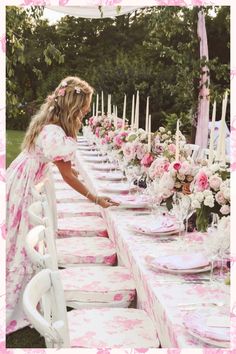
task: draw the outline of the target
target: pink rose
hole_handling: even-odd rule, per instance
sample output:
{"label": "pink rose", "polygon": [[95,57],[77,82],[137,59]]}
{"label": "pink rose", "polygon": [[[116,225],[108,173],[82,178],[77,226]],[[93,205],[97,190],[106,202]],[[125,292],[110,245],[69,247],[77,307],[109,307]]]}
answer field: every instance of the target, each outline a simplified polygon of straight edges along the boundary
{"label": "pink rose", "polygon": [[216,193],[215,198],[218,204],[223,205],[226,203],[226,199],[224,197],[223,192],[220,191]]}
{"label": "pink rose", "polygon": [[181,167],[179,171],[180,174],[187,175],[191,175],[191,166],[187,161],[183,161],[185,162],[182,162]]}
{"label": "pink rose", "polygon": [[148,153],[146,154],[145,154],[141,161],[141,165],[145,166],[146,167],[150,167],[152,163],[154,160],[153,156],[149,153]]}
{"label": "pink rose", "polygon": [[169,144],[168,146],[168,150],[170,154],[174,155],[176,151],[176,147],[175,144]]}
{"label": "pink rose", "polygon": [[209,184],[211,188],[215,191],[219,190],[220,188],[221,182],[222,184],[222,179],[218,176],[214,176],[214,175],[210,177],[209,180]]}
{"label": "pink rose", "polygon": [[209,186],[208,177],[205,173],[206,172],[201,171],[197,174],[196,178],[195,183],[196,181],[197,191],[203,192],[202,191],[206,190]]}
{"label": "pink rose", "polygon": [[174,170],[179,171],[181,167],[181,163],[177,162],[176,161],[173,165]]}

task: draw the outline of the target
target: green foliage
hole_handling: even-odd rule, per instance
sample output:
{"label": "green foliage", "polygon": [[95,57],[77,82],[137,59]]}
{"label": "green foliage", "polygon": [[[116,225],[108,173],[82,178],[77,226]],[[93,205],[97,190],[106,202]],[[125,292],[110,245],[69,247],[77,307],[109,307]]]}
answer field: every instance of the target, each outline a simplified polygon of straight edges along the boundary
{"label": "green foliage", "polygon": [[[132,96],[136,90],[140,90],[140,124],[144,129],[145,121],[146,97],[150,95],[150,113],[152,114],[153,130],[166,123],[171,131],[176,124],[177,117],[181,119],[183,131],[190,136],[197,107],[201,68],[205,61],[199,61],[199,43],[197,35],[197,17],[199,8],[167,7],[149,7],[138,10],[131,14],[119,16],[114,19],[106,18],[94,20],[65,16],[55,25],[51,25],[42,18],[42,7],[30,7],[28,11],[18,7],[7,7],[7,127],[26,126],[30,116],[57,85],[62,78],[69,75],[77,75],[88,81],[97,91],[112,94],[112,104],[118,105],[118,113],[121,117],[124,94],[127,93],[127,118],[130,119]],[[212,16],[212,7],[205,7],[210,59],[207,63],[210,69],[210,88],[212,98],[216,98],[220,107],[222,94],[229,85],[229,7],[214,7],[215,17]],[[117,6],[117,12],[121,11]]]}

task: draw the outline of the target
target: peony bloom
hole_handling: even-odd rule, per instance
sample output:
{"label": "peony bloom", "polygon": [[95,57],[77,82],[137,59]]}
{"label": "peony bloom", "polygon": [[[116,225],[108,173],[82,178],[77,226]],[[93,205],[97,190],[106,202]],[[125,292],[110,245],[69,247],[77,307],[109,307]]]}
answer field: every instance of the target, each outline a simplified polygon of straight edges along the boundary
{"label": "peony bloom", "polygon": [[129,143],[129,142],[125,144],[124,143],[123,150],[124,157],[128,162],[130,161],[136,157],[136,153],[135,148],[133,143]]}
{"label": "peony bloom", "polygon": [[141,165],[145,166],[146,167],[150,167],[154,159],[152,155],[150,153],[146,153],[148,154],[145,154],[141,161]]}
{"label": "peony bloom", "polygon": [[201,171],[197,174],[195,181],[196,187],[197,187],[197,191],[202,191],[206,190],[209,186],[208,177],[205,172]]}
{"label": "peony bloom", "polygon": [[143,144],[139,143],[141,144],[137,144],[136,146],[136,150],[137,158],[140,160],[142,160],[145,155],[147,152],[147,146]]}

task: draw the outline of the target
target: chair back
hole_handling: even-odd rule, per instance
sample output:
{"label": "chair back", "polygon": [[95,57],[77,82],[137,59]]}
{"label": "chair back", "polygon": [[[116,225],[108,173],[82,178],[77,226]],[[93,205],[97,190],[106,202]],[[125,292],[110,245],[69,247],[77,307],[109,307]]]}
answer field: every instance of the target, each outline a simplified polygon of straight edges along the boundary
{"label": "chair back", "polygon": [[187,148],[188,148],[190,153],[190,157],[195,161],[197,158],[199,153],[200,147],[199,145],[193,144],[187,144]]}
{"label": "chair back", "polygon": [[[52,271],[48,269],[42,270],[33,277],[26,286],[23,296],[23,309],[29,321],[33,326],[45,339],[47,348],[70,348],[70,343],[65,300],[64,293],[58,271]],[[40,314],[38,303],[44,303],[43,315],[41,312]],[[43,302],[40,301],[44,298]]]}
{"label": "chair back", "polygon": [[[37,267],[45,268],[49,268],[52,270],[58,270],[58,266],[56,249],[54,237],[53,232],[50,226],[38,225],[31,229],[26,236],[25,242],[25,246],[27,254],[33,264]],[[41,246],[43,241],[43,247]]]}

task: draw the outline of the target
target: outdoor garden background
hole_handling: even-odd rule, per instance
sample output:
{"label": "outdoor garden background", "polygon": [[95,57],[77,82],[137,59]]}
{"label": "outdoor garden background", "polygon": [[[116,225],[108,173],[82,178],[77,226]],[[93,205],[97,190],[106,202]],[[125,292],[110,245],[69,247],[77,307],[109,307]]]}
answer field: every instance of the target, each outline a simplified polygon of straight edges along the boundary
{"label": "outdoor garden background", "polygon": [[[46,97],[58,84],[63,77],[70,75],[77,75],[89,82],[99,94],[103,89],[104,94],[112,94],[112,104],[118,105],[118,116],[122,115],[124,93],[127,93],[127,118],[131,117],[131,98],[137,89],[140,93],[140,125],[144,127],[146,103],[146,97],[150,95],[150,112],[152,114],[153,132],[161,125],[167,126],[170,130],[175,131],[177,117],[181,122],[181,131],[187,135],[189,141],[194,141],[200,76],[205,60],[199,61],[199,40],[197,34],[197,19],[199,7],[186,8],[176,7],[149,7],[138,10],[131,14],[119,16],[113,19],[102,18],[101,8],[101,19],[85,19],[66,16],[55,24],[51,24],[43,15],[43,7],[22,8],[8,5],[7,10],[7,155],[7,167],[20,151],[20,146],[25,131],[31,117]],[[230,7],[205,7],[207,33],[209,50],[210,85],[211,103],[216,97],[217,103],[217,119],[221,119],[221,103],[224,91],[229,87],[230,73]],[[229,126],[229,112],[226,120]]]}

